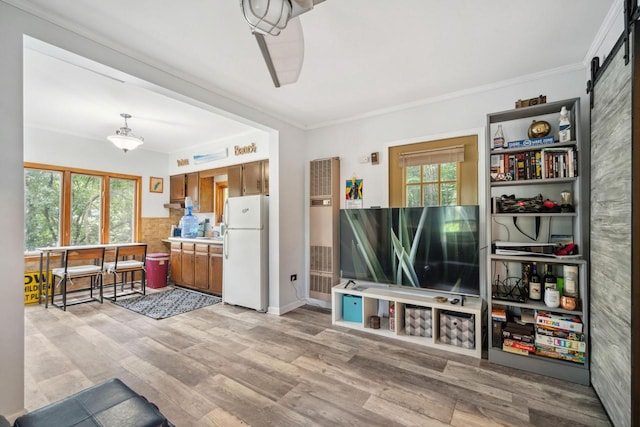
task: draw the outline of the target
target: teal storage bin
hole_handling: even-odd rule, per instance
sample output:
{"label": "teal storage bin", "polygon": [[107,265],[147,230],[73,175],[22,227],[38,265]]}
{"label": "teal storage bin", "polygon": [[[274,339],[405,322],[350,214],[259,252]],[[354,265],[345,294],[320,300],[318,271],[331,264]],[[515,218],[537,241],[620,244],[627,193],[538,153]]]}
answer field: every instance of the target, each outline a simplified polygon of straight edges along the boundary
{"label": "teal storage bin", "polygon": [[344,321],[346,321],[362,323],[362,296],[344,295],[342,297],[342,317]]}

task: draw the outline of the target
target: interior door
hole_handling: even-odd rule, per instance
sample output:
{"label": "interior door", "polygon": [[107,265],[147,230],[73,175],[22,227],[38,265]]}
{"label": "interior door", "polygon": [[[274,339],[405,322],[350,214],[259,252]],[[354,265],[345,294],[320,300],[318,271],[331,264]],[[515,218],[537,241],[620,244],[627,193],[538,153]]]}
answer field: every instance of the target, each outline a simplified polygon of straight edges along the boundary
{"label": "interior door", "polygon": [[[638,260],[633,263],[631,246],[635,246],[637,259],[637,223],[634,228],[632,218],[638,216],[637,207],[633,210],[632,199],[637,199],[632,192],[632,181],[637,187],[638,173],[638,163],[634,165],[629,154],[633,153],[632,126],[633,115],[632,86],[638,91],[638,86],[632,84],[634,67],[626,63],[624,43],[618,43],[602,67],[592,67],[592,73],[596,69],[592,78],[591,141],[591,157],[590,222],[591,244],[590,257],[591,265],[590,298],[591,328],[591,381],[614,425],[637,425],[640,419],[631,420],[632,407],[638,413],[638,365],[632,361],[638,359],[638,322],[640,307],[631,301],[638,300],[640,291],[638,284]],[[636,238],[633,244],[633,231],[635,227]],[[636,147],[635,156],[639,156]]]}

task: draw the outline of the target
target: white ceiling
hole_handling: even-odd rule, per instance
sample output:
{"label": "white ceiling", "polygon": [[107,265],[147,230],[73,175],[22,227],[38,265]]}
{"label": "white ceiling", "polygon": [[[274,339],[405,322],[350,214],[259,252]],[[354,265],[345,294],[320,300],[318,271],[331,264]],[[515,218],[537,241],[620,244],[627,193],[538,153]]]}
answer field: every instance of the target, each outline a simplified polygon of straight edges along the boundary
{"label": "white ceiling", "polygon": [[[433,0],[327,0],[300,17],[305,37],[305,60],[298,83],[275,89],[255,41],[240,11],[239,0],[188,0],[176,2],[109,0],[3,0],[217,92],[231,97],[305,129],[361,117],[532,74],[588,65],[591,45],[616,0],[459,0],[452,2]],[[78,127],[66,131],[101,139],[123,125],[119,114],[126,111],[134,116],[129,123],[134,132],[145,137],[145,148],[166,152],[175,151],[175,143],[195,145],[251,130],[247,127],[130,84],[124,84],[27,49],[25,88],[25,121],[44,128]]]}

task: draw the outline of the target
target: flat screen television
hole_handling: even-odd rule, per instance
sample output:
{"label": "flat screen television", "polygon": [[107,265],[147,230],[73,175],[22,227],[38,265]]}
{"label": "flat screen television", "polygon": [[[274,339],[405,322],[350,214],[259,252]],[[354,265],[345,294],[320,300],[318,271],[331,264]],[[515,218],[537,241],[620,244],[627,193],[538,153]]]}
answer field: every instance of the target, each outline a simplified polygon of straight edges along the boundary
{"label": "flat screen television", "polygon": [[340,270],[343,278],[466,295],[480,296],[479,259],[479,206],[440,206],[431,207],[344,209],[340,210]]}

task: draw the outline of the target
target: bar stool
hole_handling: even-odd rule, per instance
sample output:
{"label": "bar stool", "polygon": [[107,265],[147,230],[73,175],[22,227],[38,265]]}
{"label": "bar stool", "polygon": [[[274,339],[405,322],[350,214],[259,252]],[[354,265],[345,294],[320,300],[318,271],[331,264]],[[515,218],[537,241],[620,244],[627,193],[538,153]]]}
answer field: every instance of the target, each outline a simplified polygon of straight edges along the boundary
{"label": "bar stool", "polygon": [[[98,248],[89,247],[87,248],[66,249],[63,254],[63,267],[52,269],[51,273],[53,277],[54,284],[51,294],[51,304],[66,311],[67,306],[88,302],[95,301],[102,303],[103,299],[102,275],[105,251],[104,247]],[[67,286],[68,282],[73,283],[73,279],[78,279],[80,278],[89,278],[90,282],[89,287],[69,290]],[[76,299],[67,303],[67,293],[89,290],[89,296],[84,298]],[[56,288],[60,287],[60,294],[62,298],[62,304],[57,303],[55,299],[56,295]],[[99,289],[99,298],[94,297],[94,289]],[[56,277],[60,279],[55,283]],[[87,264],[90,260],[92,264]]]}
{"label": "bar stool", "polygon": [[[104,273],[113,275],[113,293],[112,297],[106,297],[116,302],[116,298],[133,294],[146,294],[146,258],[147,244],[139,244],[137,245],[116,246],[115,258],[115,262],[108,262],[104,264]],[[135,272],[140,272],[141,277],[139,290],[135,288]],[[117,293],[118,277],[119,273],[121,276],[120,284],[121,288],[121,294]],[[124,288],[126,284],[130,285],[130,290],[124,294]],[[127,280],[130,273],[131,281]]]}

